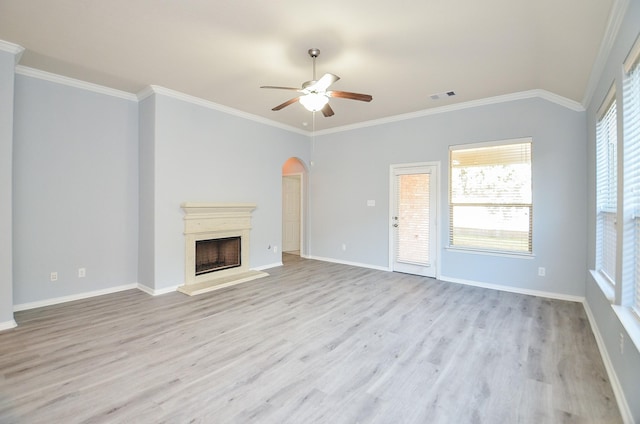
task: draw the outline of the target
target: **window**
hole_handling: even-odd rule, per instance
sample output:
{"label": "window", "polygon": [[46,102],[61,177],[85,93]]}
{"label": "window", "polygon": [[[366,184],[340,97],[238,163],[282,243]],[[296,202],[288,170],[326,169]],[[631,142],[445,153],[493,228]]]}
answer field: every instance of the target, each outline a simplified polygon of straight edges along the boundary
{"label": "window", "polygon": [[531,139],[517,139],[504,142],[457,146],[450,147],[450,246],[480,250],[513,253],[532,254],[532,195],[531,172]]}
{"label": "window", "polygon": [[616,278],[616,254],[617,232],[616,224],[617,216],[617,117],[615,97],[615,92],[612,87],[599,113],[596,128],[596,206],[597,210],[596,221],[596,270],[605,276],[611,284],[615,284]]}
{"label": "window", "polygon": [[640,179],[640,63],[639,52],[632,53],[633,60],[624,67],[626,72],[623,84],[623,134],[624,158],[623,181],[624,191],[623,196],[625,208],[624,243],[622,252],[624,269],[623,276],[624,298],[628,292],[628,297],[635,313],[640,317]]}

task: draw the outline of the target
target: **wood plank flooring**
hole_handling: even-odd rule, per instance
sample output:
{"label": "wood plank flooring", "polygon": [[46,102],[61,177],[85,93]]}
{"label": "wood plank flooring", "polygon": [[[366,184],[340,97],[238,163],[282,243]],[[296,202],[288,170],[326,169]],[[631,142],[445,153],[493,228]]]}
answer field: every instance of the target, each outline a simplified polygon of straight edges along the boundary
{"label": "wood plank flooring", "polygon": [[194,297],[176,293],[153,297],[135,290],[16,313],[17,328],[0,333],[0,423],[501,423],[622,423],[597,346],[581,304],[452,284],[421,277],[307,260],[284,254],[285,266],[269,270],[269,277]]}

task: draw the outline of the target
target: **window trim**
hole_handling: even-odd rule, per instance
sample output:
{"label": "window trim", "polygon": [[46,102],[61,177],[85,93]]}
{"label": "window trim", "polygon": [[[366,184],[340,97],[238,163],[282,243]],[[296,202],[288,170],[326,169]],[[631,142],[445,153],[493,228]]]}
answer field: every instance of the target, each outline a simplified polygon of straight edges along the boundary
{"label": "window trim", "polygon": [[[600,291],[610,303],[613,310],[636,349],[640,350],[640,311],[634,307],[635,296],[629,296],[629,292],[633,293],[638,286],[636,281],[629,281],[625,276],[623,269],[627,266],[624,262],[628,253],[624,248],[629,246],[628,235],[624,230],[625,220],[629,216],[625,185],[630,182],[625,180],[626,175],[626,158],[627,138],[625,117],[627,114],[626,83],[630,72],[636,65],[640,66],[640,36],[639,34],[621,66],[621,73],[616,77],[595,116],[596,133],[597,137],[597,125],[612,102],[617,102],[617,142],[618,154],[617,173],[618,181],[617,190],[618,204],[617,208],[618,212],[617,216],[618,222],[623,222],[617,232],[618,239],[616,249],[617,263],[620,270],[619,283],[614,286],[609,283],[603,274],[597,270],[597,257],[594,268],[590,272],[593,280]],[[597,221],[597,183],[594,190],[596,198],[596,223]],[[621,87],[621,91],[615,92],[616,82]],[[597,161],[597,138],[594,141]],[[638,218],[634,216],[634,220]]]}
{"label": "window trim", "polygon": [[596,124],[602,120],[606,114],[611,105],[616,101],[616,92],[615,81],[611,85],[596,114]]}
{"label": "window trim", "polygon": [[[613,81],[596,114],[595,129],[595,208],[595,257],[594,270],[613,290],[618,285],[616,281],[620,277],[618,246],[620,236],[617,224],[620,220],[620,199],[618,199],[618,195],[620,188],[620,160],[621,148],[620,150],[621,138],[619,128],[620,115],[615,81]],[[598,154],[599,150],[600,152],[598,135],[600,132],[598,128],[609,112],[612,106],[615,106],[616,150],[616,168],[612,171],[615,178],[615,194],[616,206],[614,211],[606,210],[601,211],[599,189],[599,175],[600,173],[598,165],[600,161]],[[613,213],[616,229],[615,231],[616,243],[614,250],[613,278],[607,273],[602,263],[601,252],[604,248],[604,241],[602,241],[602,247],[599,243],[599,219],[601,212]]]}
{"label": "window trim", "polygon": [[[628,188],[634,184],[640,184],[640,154],[639,147],[635,145],[635,141],[640,141],[640,136],[637,132],[640,128],[640,122],[636,121],[628,122],[628,118],[640,119],[640,99],[634,95],[630,96],[635,100],[631,103],[627,91],[629,82],[640,83],[640,35],[638,35],[623,64],[621,99],[622,108],[621,127],[622,136],[620,141],[622,153],[620,168],[622,183],[618,194],[621,196],[622,208],[620,219],[622,223],[620,232],[623,240],[620,248],[622,274],[620,287],[617,292],[616,303],[621,308],[629,309],[632,319],[627,319],[627,323],[635,322],[633,329],[636,333],[636,345],[640,350],[640,292],[640,282],[637,275],[640,265],[637,250],[640,246],[638,230],[640,223],[638,216],[640,212],[640,194],[633,194]],[[629,116],[631,109],[626,108],[633,105],[633,116]],[[629,135],[635,132],[636,138],[630,139]],[[631,332],[632,328],[627,327],[627,331]]]}
{"label": "window trim", "polygon": [[640,36],[639,34],[623,63],[623,72],[625,76],[630,72],[633,67],[640,59]]}

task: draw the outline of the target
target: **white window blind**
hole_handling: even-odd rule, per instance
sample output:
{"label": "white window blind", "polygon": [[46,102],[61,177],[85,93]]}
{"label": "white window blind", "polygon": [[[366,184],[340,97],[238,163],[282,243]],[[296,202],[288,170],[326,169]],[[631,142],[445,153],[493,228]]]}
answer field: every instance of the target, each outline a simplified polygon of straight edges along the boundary
{"label": "white window blind", "polygon": [[450,151],[450,246],[492,251],[532,253],[532,196],[531,173],[531,139],[526,139],[491,145],[473,146],[451,146]]}
{"label": "white window blind", "polygon": [[634,271],[630,275],[633,281],[623,282],[633,288],[633,309],[640,317],[640,188],[640,64],[636,58],[635,64],[630,68],[624,81],[623,90],[624,112],[623,120],[624,136],[624,196],[626,209],[631,211],[630,220],[625,227],[625,241],[623,251],[624,262]]}
{"label": "white window blind", "polygon": [[615,98],[615,92],[611,91],[608,95],[596,126],[596,204],[597,208],[596,231],[596,269],[606,276],[613,285],[616,280],[616,255],[617,231],[616,227],[617,211],[617,116]]}
{"label": "white window blind", "polygon": [[430,233],[430,197],[429,193],[430,181],[430,173],[414,174],[399,175],[397,179],[398,207],[398,239],[396,255],[397,260],[408,263],[429,265],[430,261],[429,241]]}

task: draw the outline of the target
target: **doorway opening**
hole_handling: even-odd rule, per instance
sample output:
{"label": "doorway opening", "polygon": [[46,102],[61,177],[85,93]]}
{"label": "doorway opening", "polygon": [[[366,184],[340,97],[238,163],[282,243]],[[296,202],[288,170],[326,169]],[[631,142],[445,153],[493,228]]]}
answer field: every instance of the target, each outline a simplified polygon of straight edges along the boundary
{"label": "doorway opening", "polygon": [[306,189],[305,190],[307,170],[303,162],[299,158],[292,157],[285,162],[282,168],[282,252],[302,256],[307,252],[304,246],[305,210],[304,206]]}

